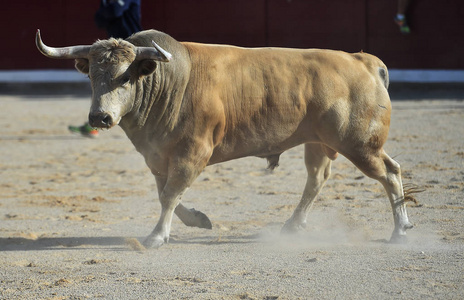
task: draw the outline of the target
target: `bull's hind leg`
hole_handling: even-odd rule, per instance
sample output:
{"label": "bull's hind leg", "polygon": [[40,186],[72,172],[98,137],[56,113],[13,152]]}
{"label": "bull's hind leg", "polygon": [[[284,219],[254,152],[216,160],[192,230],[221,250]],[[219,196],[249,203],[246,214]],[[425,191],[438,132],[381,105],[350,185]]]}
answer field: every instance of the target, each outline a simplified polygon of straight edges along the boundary
{"label": "bull's hind leg", "polygon": [[401,178],[401,174],[400,165],[386,154],[382,148],[377,154],[367,155],[362,155],[354,157],[350,157],[350,160],[364,173],[368,176],[379,181],[384,187],[391,203],[395,226],[391,237],[390,242],[397,243],[401,243],[406,241],[406,230],[412,228],[413,226],[409,221],[405,205],[403,188]]}
{"label": "bull's hind leg", "polygon": [[[330,175],[331,167],[331,160],[325,153],[323,147],[325,146],[318,144],[305,144],[305,162],[308,175],[306,185],[300,202],[294,211],[291,217],[285,224],[282,229],[282,232],[287,233],[295,232],[306,226],[306,220],[307,214],[314,200],[326,182]],[[335,153],[333,157],[335,159]]]}

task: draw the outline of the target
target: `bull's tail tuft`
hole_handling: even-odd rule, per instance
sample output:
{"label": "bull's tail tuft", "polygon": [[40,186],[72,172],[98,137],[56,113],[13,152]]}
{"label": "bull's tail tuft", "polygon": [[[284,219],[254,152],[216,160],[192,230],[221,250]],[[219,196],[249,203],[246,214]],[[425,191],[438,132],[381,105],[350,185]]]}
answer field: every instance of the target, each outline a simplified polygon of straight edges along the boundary
{"label": "bull's tail tuft", "polygon": [[389,83],[389,79],[388,72],[386,67],[379,67],[378,71],[379,73],[379,75],[386,89],[388,89]]}
{"label": "bull's tail tuft", "polygon": [[404,191],[404,202],[412,202],[417,205],[419,205],[418,201],[417,200],[413,195],[413,194],[420,193],[425,191],[425,188],[423,188],[417,185],[413,184],[405,184],[403,185]]}

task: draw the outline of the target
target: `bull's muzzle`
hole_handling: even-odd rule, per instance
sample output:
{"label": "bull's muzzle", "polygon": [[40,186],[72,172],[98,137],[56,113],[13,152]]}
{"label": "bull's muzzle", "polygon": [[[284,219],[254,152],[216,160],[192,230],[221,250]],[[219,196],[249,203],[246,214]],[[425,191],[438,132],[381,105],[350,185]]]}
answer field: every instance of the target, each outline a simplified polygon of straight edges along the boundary
{"label": "bull's muzzle", "polygon": [[114,123],[112,116],[107,113],[101,112],[97,112],[99,113],[90,113],[89,116],[89,125],[96,128],[109,128],[113,127]]}

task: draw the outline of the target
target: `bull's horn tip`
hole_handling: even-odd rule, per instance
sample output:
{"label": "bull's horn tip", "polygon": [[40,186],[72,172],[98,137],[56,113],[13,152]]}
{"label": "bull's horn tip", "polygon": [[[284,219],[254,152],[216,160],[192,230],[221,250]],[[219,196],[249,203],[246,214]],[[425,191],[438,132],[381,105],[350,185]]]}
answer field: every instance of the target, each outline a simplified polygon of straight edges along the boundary
{"label": "bull's horn tip", "polygon": [[39,39],[41,42],[41,36],[40,29],[37,29],[36,36],[36,43]]}
{"label": "bull's horn tip", "polygon": [[165,57],[166,61],[170,61],[172,59],[172,55],[168,52],[159,46],[157,43],[152,40],[152,44],[158,51],[158,52],[162,53],[160,54]]}
{"label": "bull's horn tip", "polygon": [[35,37],[35,41],[36,45],[39,49],[42,52],[39,47],[41,42],[41,38],[40,29],[37,29],[36,35]]}

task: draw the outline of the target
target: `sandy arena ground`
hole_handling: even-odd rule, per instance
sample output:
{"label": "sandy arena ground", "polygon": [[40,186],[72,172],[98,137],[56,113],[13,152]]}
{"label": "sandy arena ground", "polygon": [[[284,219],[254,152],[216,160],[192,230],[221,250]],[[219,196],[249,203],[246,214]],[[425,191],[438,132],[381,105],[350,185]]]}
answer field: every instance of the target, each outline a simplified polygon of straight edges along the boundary
{"label": "sandy arena ground", "polygon": [[405,245],[388,244],[393,225],[390,205],[381,184],[365,176],[342,156],[334,162],[331,177],[308,216],[308,229],[295,237],[282,237],[278,233],[299,200],[306,178],[301,146],[283,154],[279,167],[273,172],[266,171],[267,161],[257,158],[248,158],[208,167],[184,196],[183,203],[207,214],[213,223],[213,230],[187,228],[175,217],[170,243],[157,250],[140,251],[134,238],[141,240],[155,227],[160,211],[155,182],[144,162],[120,128],[102,132],[97,140],[71,135],[66,128],[70,124],[81,124],[87,117],[90,96],[4,96],[0,98],[0,299],[464,299],[464,97],[454,100],[394,101],[391,131],[385,148],[402,166],[404,183],[414,183],[427,190],[416,196],[419,202],[409,204],[408,211],[415,228],[409,231],[409,243]]}

